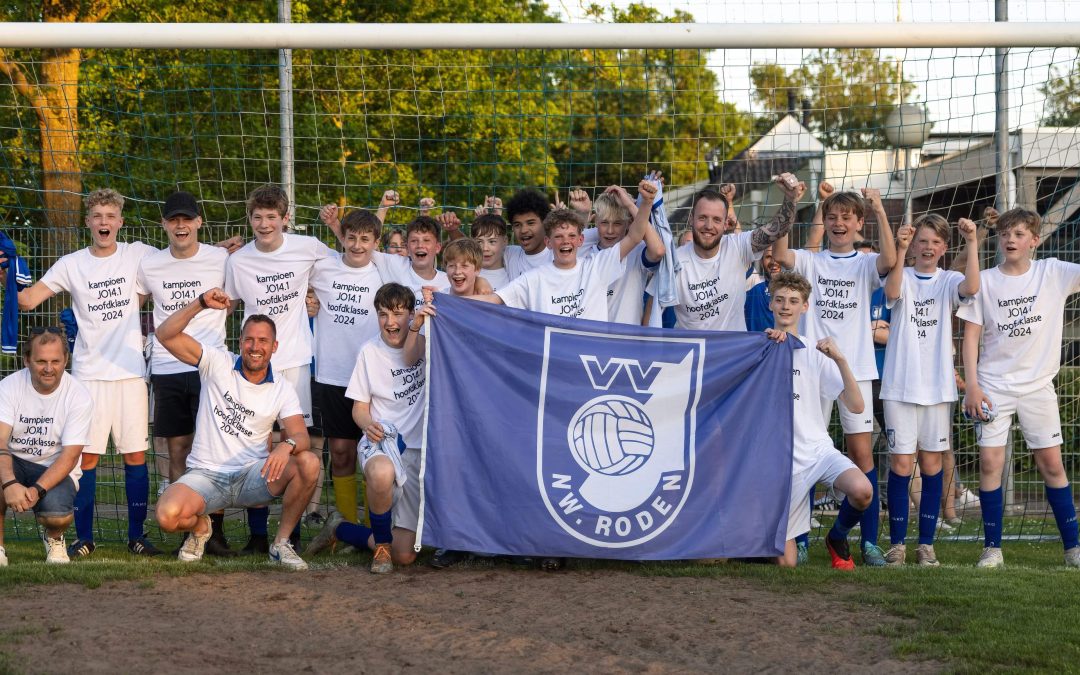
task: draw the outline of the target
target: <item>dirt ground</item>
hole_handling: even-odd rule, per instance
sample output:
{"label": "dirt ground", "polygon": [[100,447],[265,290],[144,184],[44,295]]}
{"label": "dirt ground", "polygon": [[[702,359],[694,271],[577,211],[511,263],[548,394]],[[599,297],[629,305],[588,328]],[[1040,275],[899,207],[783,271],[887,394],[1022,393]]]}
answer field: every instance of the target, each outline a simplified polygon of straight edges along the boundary
{"label": "dirt ground", "polygon": [[299,573],[240,573],[108,583],[96,589],[74,586],[24,586],[0,600],[0,632],[7,636],[0,646],[16,669],[31,672],[149,673],[258,672],[602,672],[867,672],[919,672],[940,670],[940,664],[895,659],[875,627],[898,620],[812,593],[784,594],[762,589],[756,582],[730,579],[644,577],[618,570],[575,570],[554,574],[499,568],[436,571],[422,566],[377,578],[359,566]]}

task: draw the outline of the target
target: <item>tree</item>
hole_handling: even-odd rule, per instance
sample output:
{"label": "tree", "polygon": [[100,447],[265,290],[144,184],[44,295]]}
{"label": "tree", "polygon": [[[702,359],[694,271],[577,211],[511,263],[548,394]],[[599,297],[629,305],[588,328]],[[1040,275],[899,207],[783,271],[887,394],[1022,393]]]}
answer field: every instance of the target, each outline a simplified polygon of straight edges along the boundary
{"label": "tree", "polygon": [[1061,126],[1066,127],[1080,125],[1080,50],[1077,51],[1067,73],[1062,75],[1056,66],[1051,69],[1051,78],[1044,84],[1039,86],[1038,90],[1045,98],[1044,112],[1042,120],[1042,124],[1046,126]]}
{"label": "tree", "polygon": [[[901,101],[906,101],[916,87],[904,79],[896,64],[882,58],[874,49],[820,49],[807,54],[800,65],[790,70],[776,63],[758,63],[751,67],[754,100],[767,111],[784,114],[788,109],[789,94],[794,94],[796,102],[807,96],[812,101],[809,127],[826,146],[837,149],[865,149],[887,147],[883,123],[891,109]],[[776,118],[762,118],[758,130],[762,132],[774,125]]]}
{"label": "tree", "polygon": [[[43,202],[47,223],[54,228],[73,228],[80,224],[81,174],[78,161],[79,137],[78,109],[81,49],[44,50],[40,55],[22,55],[0,48],[0,71],[10,82],[17,95],[31,107],[37,119]],[[36,3],[12,4],[6,3],[1,11],[7,21],[82,22],[95,22],[103,20],[116,8],[119,0],[42,0]],[[70,248],[70,232],[56,232],[47,252],[61,253]]]}

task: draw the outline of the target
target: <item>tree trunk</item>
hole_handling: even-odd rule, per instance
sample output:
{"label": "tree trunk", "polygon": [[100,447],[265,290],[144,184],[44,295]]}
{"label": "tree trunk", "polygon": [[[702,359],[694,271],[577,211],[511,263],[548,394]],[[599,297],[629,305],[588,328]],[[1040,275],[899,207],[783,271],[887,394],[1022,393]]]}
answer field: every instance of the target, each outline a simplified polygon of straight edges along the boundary
{"label": "tree trunk", "polygon": [[39,110],[39,125],[41,140],[41,162],[43,174],[43,198],[47,224],[49,228],[45,238],[45,250],[40,253],[50,261],[74,250],[78,240],[78,229],[82,223],[81,212],[81,197],[82,185],[78,154],[78,96],[80,49],[53,51],[42,64],[39,88],[44,104]]}

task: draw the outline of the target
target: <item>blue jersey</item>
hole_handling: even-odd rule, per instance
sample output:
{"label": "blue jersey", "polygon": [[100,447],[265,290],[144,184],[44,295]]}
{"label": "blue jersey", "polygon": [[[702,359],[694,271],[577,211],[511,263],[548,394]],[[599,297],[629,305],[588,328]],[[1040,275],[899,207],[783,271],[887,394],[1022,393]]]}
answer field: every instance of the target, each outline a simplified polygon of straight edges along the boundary
{"label": "blue jersey", "polygon": [[[870,312],[871,322],[881,320],[887,322],[891,322],[891,310],[886,307],[886,300],[883,286],[874,291],[871,300]],[[885,359],[886,345],[875,343],[874,344],[878,377],[880,380],[882,373]]]}
{"label": "blue jersey", "polygon": [[744,314],[747,331],[754,332],[760,332],[774,327],[774,318],[770,308],[771,297],[768,288],[768,280],[761,282],[753,287],[747,292],[744,307]]}

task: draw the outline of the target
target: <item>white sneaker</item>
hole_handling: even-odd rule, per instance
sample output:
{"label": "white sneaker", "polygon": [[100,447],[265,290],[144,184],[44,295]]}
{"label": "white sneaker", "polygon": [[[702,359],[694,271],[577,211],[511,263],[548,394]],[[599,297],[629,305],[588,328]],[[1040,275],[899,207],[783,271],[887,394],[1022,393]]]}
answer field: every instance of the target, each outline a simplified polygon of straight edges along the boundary
{"label": "white sneaker", "polygon": [[822,526],[820,522],[814,517],[812,517],[810,523],[811,528],[817,530],[815,529],[820,529]]}
{"label": "white sneaker", "polygon": [[1000,568],[1005,566],[1003,558],[1002,549],[998,547],[985,547],[976,566],[978,568]]}
{"label": "white sneaker", "polygon": [[958,506],[967,507],[976,507],[980,505],[980,499],[978,495],[976,495],[966,488],[963,488],[957,500]]}
{"label": "white sneaker", "polygon": [[0,546],[0,567],[4,567],[8,566],[8,561],[5,548],[2,546]]}
{"label": "white sneaker", "polygon": [[58,538],[51,538],[45,535],[44,541],[46,552],[45,564],[66,564],[70,563],[70,559],[66,549],[66,545],[63,535]]}
{"label": "white sneaker", "polygon": [[1065,551],[1064,554],[1065,565],[1068,567],[1075,567],[1080,568],[1080,546],[1076,546]]}
{"label": "white sneaker", "polygon": [[896,567],[905,565],[906,560],[906,544],[895,544],[890,546],[889,550],[885,555],[885,560],[886,566],[891,566]]}
{"label": "white sneaker", "polygon": [[308,569],[308,565],[294,550],[291,543],[287,539],[273,544],[269,547],[269,558],[270,562],[281,565],[289,569],[299,571]]}
{"label": "white sneaker", "polygon": [[[916,551],[917,565],[925,567],[936,567],[940,565],[939,561],[937,560],[933,545],[927,545],[919,544]],[[1000,549],[998,549],[1000,556]]]}
{"label": "white sneaker", "polygon": [[203,515],[198,518],[205,521],[206,529],[205,534],[200,535],[196,535],[194,531],[190,532],[184,541],[177,555],[177,559],[182,562],[199,562],[203,557],[206,544],[212,533],[212,529],[210,519],[208,515]]}

